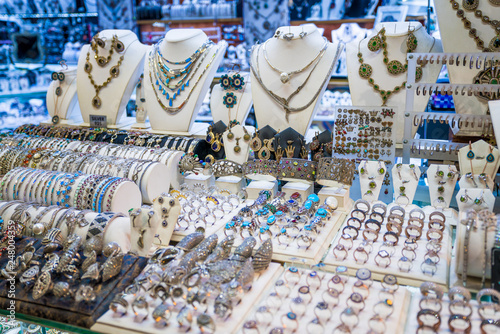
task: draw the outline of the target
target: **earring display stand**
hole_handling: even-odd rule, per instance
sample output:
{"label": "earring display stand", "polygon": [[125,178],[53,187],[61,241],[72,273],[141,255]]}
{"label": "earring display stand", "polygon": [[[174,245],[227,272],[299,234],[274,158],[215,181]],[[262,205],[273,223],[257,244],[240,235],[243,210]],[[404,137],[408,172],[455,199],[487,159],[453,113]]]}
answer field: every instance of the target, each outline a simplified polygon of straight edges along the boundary
{"label": "earring display stand", "polygon": [[[246,162],[248,159],[250,148],[251,133],[250,133],[240,125],[238,124],[233,126],[229,126],[227,130],[222,134],[226,159],[242,164]],[[247,133],[250,138],[247,142],[244,138]],[[233,137],[231,140],[228,136],[233,135]]]}
{"label": "earring display stand", "polygon": [[488,174],[484,177],[478,174],[467,173],[467,174],[461,176],[458,183],[461,189],[470,189],[468,188],[477,189],[486,189],[493,190],[495,185],[493,181]]}
{"label": "earring display stand", "polygon": [[[159,225],[154,236],[155,238],[153,239],[154,247],[165,247],[169,245],[175,228],[177,225],[179,214],[180,216],[181,206],[178,200],[173,197],[169,195],[162,194],[160,197],[156,198],[153,203],[152,208],[156,213],[155,219],[159,219]],[[166,220],[166,226],[164,225]]]}
{"label": "earring display stand", "polygon": [[[325,225],[319,228],[314,240],[308,248],[298,245],[298,238],[292,236],[287,245],[284,241],[280,243],[283,238],[276,237],[280,231],[277,223],[269,227],[273,235],[272,239],[273,245],[273,255],[272,259],[275,261],[286,262],[295,261],[298,259],[305,264],[313,265],[319,263],[325,252],[328,248],[332,239],[337,232],[345,217],[345,213],[338,211],[334,211],[330,219],[325,220]],[[259,229],[257,229],[254,236],[257,242],[256,248],[260,246],[266,237],[260,238]],[[241,233],[235,233],[235,238],[234,247],[240,246],[243,240]],[[226,237],[222,229],[218,231],[219,239]],[[299,223],[297,227],[302,230],[303,224]]]}
{"label": "earring display stand", "polygon": [[[349,223],[354,226],[355,221],[350,222],[349,219],[343,223],[323,261],[326,271],[335,271],[336,266],[346,266],[349,270],[350,275],[354,274],[357,269],[364,268],[371,270],[373,279],[380,280],[388,273],[397,276],[400,284],[418,286],[423,282],[428,281],[436,283],[446,289],[448,285],[449,269],[451,261],[451,252],[452,242],[448,219],[445,222],[445,227],[442,232],[441,249],[436,252],[440,261],[435,265],[434,275],[425,264],[427,258],[428,246],[427,232],[429,231],[429,214],[425,215],[421,237],[416,241],[417,247],[414,251],[403,251],[407,237],[405,236],[411,208],[406,210],[401,234],[399,236],[398,243],[394,246],[384,245],[383,237],[388,231],[388,218],[391,208],[397,206],[393,204],[388,206],[385,216],[376,240],[370,245],[363,246],[364,238],[365,222],[370,219],[369,215],[374,212],[373,207],[377,203],[373,203],[364,221],[362,220],[358,232],[358,236],[353,240],[351,248],[343,246],[348,255],[343,259],[346,252],[335,250],[338,245],[350,244],[341,237],[354,236],[354,229],[347,227]],[[380,250],[389,253],[390,263],[386,268],[379,266],[377,262],[385,265],[387,260],[379,258]],[[401,261],[402,256],[406,256],[404,271],[400,269],[399,265],[404,265]],[[359,217],[352,210],[348,217]],[[410,271],[406,272],[410,261],[411,263]],[[390,226],[390,230],[398,231]],[[367,257],[361,249],[367,252]],[[376,202],[383,206],[383,202]],[[367,232],[367,237],[371,234]],[[338,257],[334,255],[334,250]],[[413,262],[410,257],[414,257]],[[423,272],[424,268],[427,273]],[[369,227],[375,224],[370,224]]]}
{"label": "earring display stand", "polygon": [[[239,304],[234,305],[230,316],[226,319],[220,319],[213,313],[215,298],[210,298],[207,305],[201,305],[200,309],[193,312],[194,313],[192,326],[196,329],[196,317],[204,311],[214,319],[216,331],[222,333],[234,333],[242,324],[243,319],[249,314],[253,306],[261,297],[283,270],[280,264],[271,263],[267,269],[261,273],[256,273],[250,290],[242,296],[243,300]],[[180,328],[176,320],[177,315],[180,310],[179,306],[175,306],[171,311],[173,313],[169,321],[171,325],[161,328],[156,326],[156,322],[151,316],[147,316],[142,322],[135,322],[131,306],[136,296],[134,295],[128,295],[124,297],[128,303],[128,313],[118,318],[112,310],[107,311],[104,315],[99,318],[91,330],[103,333],[178,333],[187,329],[185,328]],[[148,294],[143,294],[149,306],[149,311],[151,312],[163,301],[159,298],[154,299]],[[144,268],[143,273],[149,269],[150,265]]]}
{"label": "earring display stand", "polygon": [[432,164],[427,170],[427,178],[429,186],[430,201],[433,206],[437,208],[440,207],[444,209],[449,208],[453,194],[459,174],[455,166],[453,165],[442,165]]}
{"label": "earring display stand", "polygon": [[[62,70],[58,73],[64,73],[64,81],[52,81],[47,91],[46,102],[48,112],[51,117],[50,121],[40,123],[43,125],[58,125],[62,126],[82,122],[81,114],[79,110],[76,80],[76,69],[70,70]],[[57,124],[53,124],[52,120],[56,115],[59,119]],[[60,88],[62,91],[59,97],[56,92]]]}
{"label": "earring display stand", "polygon": [[[252,99],[250,76],[249,74],[239,73],[242,77],[244,81],[244,84],[243,88],[237,90],[230,88],[225,90],[220,84],[214,86],[212,89],[210,101],[210,109],[215,123],[220,120],[227,124],[231,123],[229,121],[235,120],[241,124],[245,124],[245,121],[253,104]],[[236,98],[236,103],[233,107],[229,108],[224,104],[224,98],[227,93],[233,93]],[[227,74],[231,78],[233,74],[231,72]]]}
{"label": "earring display stand", "polygon": [[[476,176],[485,173],[489,178],[488,183],[492,183],[497,171],[500,166],[500,157],[499,150],[482,140],[480,140],[463,147],[459,151],[459,156],[458,154],[460,170],[463,175],[470,173]],[[488,186],[492,189],[491,185]]]}
{"label": "earring display stand", "polygon": [[[360,163],[358,167],[359,179],[360,186],[361,188],[362,198],[369,201],[376,201],[378,200],[381,188],[386,172],[386,167],[384,162],[370,161],[365,160]],[[381,170],[384,173],[380,173]]]}
{"label": "earring display stand", "polygon": [[405,207],[412,204],[421,174],[420,167],[413,164],[408,165],[406,164],[396,164],[392,169],[394,191],[395,195],[395,203],[399,205],[405,206]]}
{"label": "earring display stand", "polygon": [[[269,290],[265,292],[261,302],[254,306],[250,316],[245,319],[244,326],[254,320],[259,333],[269,333],[272,328],[285,328],[294,333],[328,333],[342,324],[342,312],[351,305],[357,305],[348,300],[354,291],[357,291],[353,284],[357,281],[356,277],[339,276],[343,283],[334,284],[334,274],[293,267],[289,267],[277,280],[273,281]],[[375,314],[375,309],[380,312],[380,305],[374,306],[380,301],[379,296],[384,294],[382,283],[373,281],[368,289],[359,289],[362,298],[362,293],[368,294],[360,304],[363,308],[357,315],[358,323],[349,329],[353,333],[366,333],[370,331],[368,319],[372,318]],[[404,332],[408,308],[411,300],[411,293],[403,287],[398,287],[394,293],[384,293],[394,303],[391,308],[392,313],[385,321],[385,328],[391,332],[398,333]],[[330,286],[335,286],[340,292],[338,297],[331,296],[327,291]],[[327,308],[321,311],[317,308],[320,302],[327,303]],[[297,317],[295,321],[288,319],[289,312],[293,312]],[[299,305],[295,302],[298,296],[303,300]],[[309,288],[308,293],[301,293],[298,291],[306,291],[305,287]],[[319,324],[315,323],[313,319],[319,319]],[[290,270],[298,270],[294,274]],[[380,330],[380,326],[373,326]],[[378,333],[386,332],[383,330]]]}
{"label": "earring display stand", "polygon": [[131,233],[130,240],[132,252],[137,252],[139,256],[148,256],[151,247],[158,228],[160,223],[155,215],[155,211],[148,209],[135,208],[130,213],[130,229]]}

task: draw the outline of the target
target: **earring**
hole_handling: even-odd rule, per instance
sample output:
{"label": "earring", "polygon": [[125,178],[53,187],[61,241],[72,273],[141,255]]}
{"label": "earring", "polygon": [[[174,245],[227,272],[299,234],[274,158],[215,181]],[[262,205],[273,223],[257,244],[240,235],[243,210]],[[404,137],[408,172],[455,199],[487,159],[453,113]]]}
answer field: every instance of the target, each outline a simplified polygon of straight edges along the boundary
{"label": "earring", "polygon": [[360,167],[360,171],[359,171],[361,175],[365,175],[366,173],[366,160],[364,160],[364,162],[363,167]]}
{"label": "earring", "polygon": [[436,178],[443,178],[444,176],[444,171],[441,171],[438,165],[437,169],[436,174],[435,173]]}
{"label": "earring", "polygon": [[468,200],[472,200],[472,198],[467,194],[467,190],[465,190],[464,195],[463,194],[460,198],[460,202],[462,203],[466,203]]}
{"label": "earring", "polygon": [[231,130],[231,127],[229,127],[229,132],[227,136],[228,139],[231,140],[234,138],[234,135]]}
{"label": "earring", "polygon": [[213,127],[211,126],[209,126],[207,135],[205,139],[206,142],[210,144],[210,145],[214,143],[215,139],[215,136],[213,132]]}
{"label": "earring", "polygon": [[323,156],[323,144],[321,144],[321,146],[318,151],[318,152],[315,153],[313,157],[313,160],[319,162],[319,161]]}
{"label": "earring", "polygon": [[382,40],[379,35],[381,33],[377,33],[377,35],[376,35],[371,38],[370,39],[367,46],[370,51],[375,52],[380,50],[382,44]]}
{"label": "earring", "polygon": [[236,138],[236,146],[234,148],[234,152],[239,153],[241,152],[241,147],[239,145],[239,140],[242,138],[240,137],[238,138]]}
{"label": "earring", "polygon": [[223,98],[223,104],[228,108],[233,108],[236,103],[237,103],[237,99],[233,92],[228,92]]}
{"label": "earring", "polygon": [[385,173],[385,169],[382,167],[381,162],[380,160],[379,162],[379,167],[378,172],[380,175],[384,175]]}
{"label": "earring", "polygon": [[326,142],[325,148],[328,155],[331,156],[332,154],[333,147],[333,143],[332,142],[328,142],[327,144]]}
{"label": "earring", "polygon": [[144,247],[144,243],[143,238],[144,240],[144,234],[146,231],[146,229],[142,229],[139,233],[139,237],[137,243],[139,247],[139,248],[143,249]]}
{"label": "earring", "polygon": [[268,149],[270,152],[274,152],[274,137],[270,139],[265,143],[265,144]]}
{"label": "earring", "polygon": [[255,151],[259,151],[260,150],[262,146],[262,142],[257,133],[255,133],[253,138],[250,143],[250,147]]}
{"label": "earring", "polygon": [[467,158],[472,159],[470,160],[474,159],[475,155],[473,151],[472,150],[471,143],[469,140],[469,150],[467,154]]}
{"label": "earring", "polygon": [[493,154],[493,149],[492,145],[489,145],[489,147],[490,153],[487,155],[486,160],[487,162],[492,163],[494,162],[495,158]]}
{"label": "earring", "polygon": [[213,143],[212,142],[211,147],[214,152],[218,152],[220,151],[222,147],[222,142],[218,139],[220,138],[220,134],[215,134],[215,139]]}
{"label": "earring", "polygon": [[412,164],[409,165],[409,166],[411,169],[416,181],[420,180],[419,179],[416,173],[416,165]]}
{"label": "earring", "polygon": [[[264,145],[262,145],[262,148],[258,151],[258,155],[259,159],[264,160],[269,160],[270,158],[270,151],[268,147],[268,143],[271,141],[268,139],[264,139]],[[260,143],[260,138],[259,141]]]}
{"label": "earring", "polygon": [[482,190],[480,196],[474,199],[474,204],[478,205],[478,206],[483,204],[484,202],[483,196],[483,192]]}
{"label": "earring", "polygon": [[242,126],[244,131],[244,135],[243,138],[245,142],[249,142],[251,138],[251,136],[248,132],[246,128],[243,126]]}
{"label": "earring", "polygon": [[244,81],[244,77],[243,77],[238,73],[237,73],[232,76],[231,85],[232,86],[234,90],[238,90],[242,89],[245,83]]}
{"label": "earring", "polygon": [[408,29],[408,37],[406,41],[407,49],[407,53],[410,53],[415,51],[417,47],[418,43],[418,41],[416,37],[413,32],[416,30],[411,28],[409,24]]}
{"label": "earring", "polygon": [[472,172],[470,172],[465,175],[465,176],[471,180],[476,188],[478,188],[477,184],[474,178],[474,176]]}
{"label": "earring", "polygon": [[295,147],[293,145],[294,140],[287,140],[287,148],[285,149],[287,158],[293,158],[294,156]]}
{"label": "earring", "polygon": [[114,46],[115,50],[119,53],[122,53],[125,49],[123,42],[119,41],[121,40],[116,39]]}
{"label": "earring", "polygon": [[225,90],[227,90],[231,88],[232,84],[232,78],[227,75],[229,74],[225,74],[221,76],[220,83],[221,87]]}
{"label": "earring", "polygon": [[463,8],[468,11],[472,11],[476,9],[477,8],[479,4],[479,0],[463,0],[462,3]]}
{"label": "earring", "polygon": [[308,145],[310,145],[310,149],[311,151],[315,151],[319,148],[320,144],[320,143],[317,136],[316,135],[313,139],[313,141]]}

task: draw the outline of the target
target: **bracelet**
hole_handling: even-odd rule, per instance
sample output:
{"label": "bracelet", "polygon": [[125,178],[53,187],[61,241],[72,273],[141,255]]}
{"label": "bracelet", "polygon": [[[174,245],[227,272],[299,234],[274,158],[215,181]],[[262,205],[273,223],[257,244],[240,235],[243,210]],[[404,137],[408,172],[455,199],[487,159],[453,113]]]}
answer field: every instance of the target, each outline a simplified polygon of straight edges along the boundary
{"label": "bracelet", "polygon": [[256,159],[252,161],[249,161],[243,164],[243,174],[249,179],[254,179],[256,175],[263,175],[268,176],[272,179],[275,179],[277,175],[278,162],[274,160],[258,160]]}
{"label": "bracelet", "polygon": [[303,159],[285,158],[280,159],[278,167],[278,178],[282,180],[290,180],[294,181],[299,180],[303,180],[312,182],[315,180],[316,176],[317,163],[316,162]]}
{"label": "bracelet", "polygon": [[318,184],[325,186],[336,186],[339,181],[342,184],[351,187],[355,172],[355,162],[347,159],[324,157],[319,160],[317,168],[317,175],[316,177]]}
{"label": "bracelet", "polygon": [[233,175],[236,176],[242,176],[243,172],[242,166],[239,164],[235,162],[228,160],[217,160],[212,167],[214,176],[216,177],[229,176]]}

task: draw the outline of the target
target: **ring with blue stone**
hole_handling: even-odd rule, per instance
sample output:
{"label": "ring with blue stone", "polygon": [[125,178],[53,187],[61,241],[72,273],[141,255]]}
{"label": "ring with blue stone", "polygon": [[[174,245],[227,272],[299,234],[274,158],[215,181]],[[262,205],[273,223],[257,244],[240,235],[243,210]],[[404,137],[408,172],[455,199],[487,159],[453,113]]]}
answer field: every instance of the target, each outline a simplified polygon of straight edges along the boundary
{"label": "ring with blue stone", "polygon": [[[293,331],[297,329],[298,327],[298,319],[297,314],[296,314],[293,312],[289,312],[287,313],[282,315],[281,318],[281,323],[284,328],[290,329]],[[292,327],[288,325],[288,324],[292,323],[295,324],[295,327]]]}
{"label": "ring with blue stone", "polygon": [[284,276],[283,276],[286,283],[288,284],[295,285],[299,282],[301,278],[301,274],[298,268],[294,266],[289,266],[285,271]]}

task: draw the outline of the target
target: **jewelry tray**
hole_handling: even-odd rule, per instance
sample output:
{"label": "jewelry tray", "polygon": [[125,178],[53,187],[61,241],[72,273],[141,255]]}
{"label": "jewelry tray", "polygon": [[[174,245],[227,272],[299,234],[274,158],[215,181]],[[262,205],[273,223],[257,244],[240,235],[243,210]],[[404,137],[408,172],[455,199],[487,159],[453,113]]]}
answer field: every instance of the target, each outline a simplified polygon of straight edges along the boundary
{"label": "jewelry tray", "polygon": [[[255,275],[254,282],[250,291],[244,294],[241,302],[237,305],[233,307],[232,315],[227,320],[223,321],[217,319],[213,313],[214,306],[212,301],[207,308],[207,313],[214,317],[217,333],[233,333],[241,326],[243,321],[249,314],[253,305],[260,299],[264,291],[268,289],[270,284],[282,273],[283,267],[276,263],[271,263],[268,268],[262,273]],[[129,306],[129,311],[127,315],[122,317],[115,316],[113,311],[109,310],[103,315],[91,329],[98,332],[114,334],[131,333],[145,333],[149,334],[156,333],[179,333],[181,329],[175,324],[176,312],[171,317],[169,326],[162,328],[158,328],[154,326],[155,322],[150,314],[142,323],[135,322],[131,316],[132,312]],[[194,315],[191,332],[200,332],[196,327],[196,319]],[[159,298],[153,305],[148,308],[151,313],[161,301]],[[133,301],[133,296],[127,296],[126,298],[130,306]],[[148,294],[146,295],[148,302],[152,301]],[[199,313],[203,313],[202,309]]]}
{"label": "jewelry tray", "polygon": [[[22,314],[69,324],[86,328],[90,328],[96,321],[99,317],[107,311],[112,300],[117,292],[121,291],[127,286],[132,283],[134,278],[139,274],[146,264],[147,258],[129,255],[125,255],[120,273],[111,279],[94,287],[96,294],[96,300],[88,304],[84,302],[76,303],[73,298],[64,298],[56,299],[50,292],[37,300],[32,299],[32,289],[27,293],[17,279],[16,282],[16,291],[15,295],[16,311]],[[0,280],[0,307],[5,310],[10,304],[11,299],[7,298],[7,293],[9,289],[8,280]],[[16,254],[20,254],[25,247],[32,238],[24,238],[16,242]],[[4,268],[8,262],[6,254],[0,258],[0,268]],[[41,240],[37,240],[33,246],[37,249],[41,246]],[[102,264],[103,261],[102,256],[98,256],[97,261]],[[40,269],[46,261],[45,260],[40,260],[41,264]],[[88,278],[82,282],[88,283]],[[60,254],[63,251],[55,251]]]}
{"label": "jewelry tray", "polygon": [[[400,286],[394,294],[393,314],[385,321],[386,332],[397,333],[403,333],[411,297],[410,293],[405,287]],[[316,317],[314,310],[316,305],[323,300],[323,294],[327,289],[328,282],[335,274],[325,272],[321,271],[317,271],[317,275],[322,277],[320,285],[317,290],[310,292],[312,299],[306,305],[305,313],[302,315],[297,314],[298,322],[298,328],[292,331],[295,333],[310,333],[307,329],[308,324]],[[291,311],[291,307],[292,299],[298,296],[298,289],[302,286],[308,286],[307,277],[311,270],[298,268],[301,277],[298,283],[290,287],[290,291],[287,297],[281,299],[282,303],[273,315],[271,323],[266,326],[258,326],[259,333],[269,333],[269,330],[276,327],[283,327],[281,321],[281,316]],[[379,301],[379,293],[382,289],[381,283],[373,280],[368,296],[365,300],[365,307],[358,315],[359,320],[358,324],[355,328],[351,329],[352,333],[365,333],[369,331],[368,320],[374,315],[373,306]],[[357,278],[351,274],[345,284],[343,292],[338,297],[338,305],[332,308],[329,304],[329,309],[332,313],[327,322],[323,324],[324,333],[331,333],[335,327],[341,324],[340,317],[341,312],[347,307],[346,302],[352,293],[352,287]],[[266,292],[258,304],[254,305],[251,315],[244,320],[256,320],[256,311],[259,307],[264,306],[271,308],[267,303],[267,299],[270,293],[274,292],[275,283],[278,279],[277,277],[272,283],[272,287]],[[285,277],[289,275],[286,268],[285,272],[278,278],[286,282]],[[237,333],[243,333],[242,329]],[[311,290],[316,289],[311,286]]]}
{"label": "jewelry tray", "polygon": [[[372,279],[381,280],[385,274],[392,274],[398,277],[399,283],[404,285],[417,286],[426,281],[433,282],[441,286],[447,291],[448,287],[449,270],[451,261],[452,240],[450,230],[451,222],[456,219],[454,215],[450,217],[446,214],[446,227],[443,233],[443,238],[441,242],[442,247],[438,254],[440,258],[435,274],[431,276],[422,273],[420,266],[427,251],[426,246],[427,241],[426,237],[428,218],[429,214],[435,211],[442,212],[431,207],[425,207],[424,211],[426,215],[422,232],[422,237],[417,241],[418,247],[415,251],[416,255],[412,269],[407,273],[399,270],[398,263],[405,238],[404,229],[407,225],[408,217],[409,212],[416,206],[412,205],[405,207],[406,214],[402,232],[394,253],[391,257],[391,264],[386,268],[379,267],[374,260],[377,253],[380,247],[383,243],[383,236],[386,231],[387,215],[390,209],[395,204],[390,204],[387,208],[387,213],[379,233],[379,237],[377,241],[373,243],[372,250],[366,263],[362,264],[358,264],[353,257],[354,251],[363,241],[362,231],[364,230],[364,224],[360,230],[358,238],[354,240],[353,247],[349,250],[346,258],[342,261],[337,260],[333,253],[333,248],[337,245],[342,233],[342,229],[347,225],[347,219],[342,225],[323,261],[324,265],[324,270],[334,272],[337,266],[346,266],[352,276],[359,268],[368,268],[372,273]],[[371,205],[378,202],[372,202]]]}

